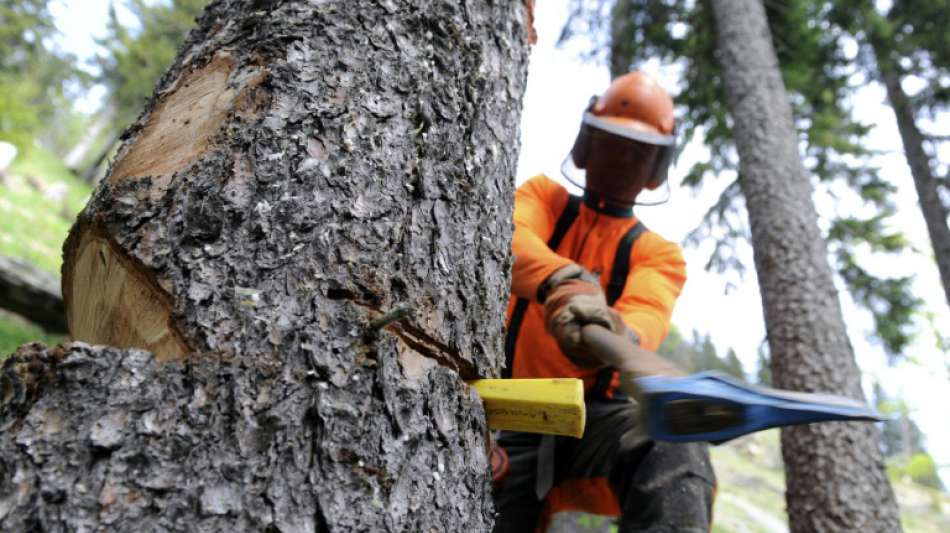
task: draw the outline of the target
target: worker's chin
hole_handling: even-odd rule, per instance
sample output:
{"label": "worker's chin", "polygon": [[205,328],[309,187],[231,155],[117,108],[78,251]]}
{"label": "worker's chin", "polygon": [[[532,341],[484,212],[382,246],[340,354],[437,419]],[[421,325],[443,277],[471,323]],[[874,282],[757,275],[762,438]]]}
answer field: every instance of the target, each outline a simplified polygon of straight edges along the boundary
{"label": "worker's chin", "polygon": [[642,189],[643,188],[631,189],[608,189],[588,187],[587,192],[592,196],[599,201],[603,201],[608,204],[623,207],[631,207],[635,204],[636,200]]}

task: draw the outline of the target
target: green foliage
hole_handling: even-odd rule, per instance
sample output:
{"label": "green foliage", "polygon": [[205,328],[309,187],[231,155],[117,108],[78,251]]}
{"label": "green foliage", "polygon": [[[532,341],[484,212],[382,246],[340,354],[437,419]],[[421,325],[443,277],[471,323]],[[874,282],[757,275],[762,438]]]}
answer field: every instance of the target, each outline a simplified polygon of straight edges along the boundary
{"label": "green foliage", "polygon": [[887,416],[881,431],[883,451],[887,459],[887,468],[889,476],[892,480],[908,480],[918,484],[942,490],[943,486],[933,459],[927,452],[924,445],[924,435],[911,417],[907,404],[902,400],[889,397],[879,383],[875,382],[873,389],[873,400],[878,411]]}
{"label": "green foliage", "polygon": [[692,341],[686,341],[674,326],[658,350],[660,354],[672,361],[682,368],[690,372],[697,372],[707,370],[715,370],[727,373],[741,379],[745,379],[745,373],[743,367],[734,350],[730,348],[721,358],[718,353],[710,335],[701,335],[694,330]]}
{"label": "green foliage", "polygon": [[950,33],[946,30],[950,21],[950,0],[935,0],[924,2],[917,0],[894,0],[887,14],[878,13],[874,2],[867,0],[837,0],[829,12],[830,20],[859,40],[874,47],[876,53],[867,53],[860,57],[862,68],[869,73],[875,73],[883,60],[891,64],[887,68],[897,68],[901,76],[911,74],[925,81],[924,89],[914,97],[913,105],[919,111],[933,118],[950,103]]}
{"label": "green foliage", "polygon": [[[716,50],[715,20],[708,0],[602,0],[594,3],[575,0],[571,18],[562,32],[561,43],[581,34],[592,38],[594,49],[588,57],[600,60],[603,53],[614,77],[651,60],[678,67],[683,82],[675,98],[678,130],[684,145],[695,136],[700,136],[710,151],[710,160],[697,162],[686,174],[685,184],[696,188],[728,171],[739,170]],[[765,3],[771,33],[800,137],[806,167],[821,183],[845,182],[872,214],[866,220],[848,219],[869,229],[884,229],[884,219],[892,214],[891,197],[894,187],[878,175],[877,170],[869,164],[870,153],[862,145],[869,126],[858,121],[849,105],[854,58],[844,55],[842,43],[849,35],[839,26],[828,22],[833,4],[808,0]],[[909,278],[880,279],[856,267],[851,241],[836,240],[837,233],[829,236],[843,278],[860,303],[874,314],[877,335],[891,355],[902,353],[911,336],[912,317],[921,301],[909,295]],[[743,273],[744,267],[738,257],[737,246],[749,240],[739,185],[741,178],[727,187],[696,230],[686,239],[689,244],[712,241],[717,244],[706,266],[710,271]],[[904,250],[905,240],[900,235],[874,235],[875,251],[891,253]]]}
{"label": "green foliage", "polygon": [[842,218],[834,221],[829,233],[829,238],[834,245],[834,253],[839,273],[847,283],[855,300],[871,312],[875,323],[876,332],[889,356],[896,357],[913,340],[908,324],[912,323],[914,315],[923,303],[922,299],[911,294],[912,277],[879,278],[869,273],[855,258],[855,249],[862,245],[873,251],[897,252],[909,246],[902,234],[888,232],[885,226],[886,217],[890,215],[889,211],[868,219]]}
{"label": "green foliage", "polygon": [[121,25],[114,8],[109,9],[108,36],[98,43],[108,50],[106,54],[99,57],[98,62],[102,72],[99,80],[109,89],[109,100],[116,110],[113,122],[116,130],[123,128],[135,119],[152,93],[158,80],[171,64],[188,31],[195,25],[195,20],[209,0],[173,0],[161,3],[146,2],[142,0],[128,0],[127,6],[137,19],[138,27],[134,29]]}
{"label": "green foliage", "polygon": [[888,475],[891,480],[908,480],[921,485],[934,488],[939,490],[943,488],[941,481],[938,475],[935,461],[929,454],[920,452],[913,455],[906,459],[902,458],[893,459],[888,461],[887,468]]}
{"label": "green foliage", "polygon": [[882,425],[881,440],[884,455],[888,458],[907,458],[915,454],[926,453],[923,434],[910,415],[909,408],[903,400],[889,397],[879,383],[875,382],[873,388],[873,403],[878,411],[887,417]]}
{"label": "green foliage", "polygon": [[48,7],[48,0],[0,0],[0,139],[14,143],[22,150],[29,147],[38,133],[52,124],[52,119],[59,110],[70,106],[67,96],[68,86],[80,82],[84,79],[74,65],[74,57],[51,48],[50,39],[56,32]]}
{"label": "green foliage", "polygon": [[54,345],[60,342],[64,339],[46,334],[43,330],[24,320],[14,315],[0,311],[0,361],[10,355],[21,345],[31,342],[41,342],[48,345]]}

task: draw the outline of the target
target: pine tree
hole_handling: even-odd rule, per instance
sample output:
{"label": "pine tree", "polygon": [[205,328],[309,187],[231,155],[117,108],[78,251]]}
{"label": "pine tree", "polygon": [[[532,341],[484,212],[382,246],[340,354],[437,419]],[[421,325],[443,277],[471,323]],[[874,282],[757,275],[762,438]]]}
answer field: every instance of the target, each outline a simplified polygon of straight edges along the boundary
{"label": "pine tree", "polygon": [[35,138],[46,128],[59,110],[69,105],[65,96],[65,86],[67,82],[80,80],[81,76],[74,66],[74,57],[50,47],[50,41],[56,30],[48,6],[49,0],[0,0],[0,140],[11,142],[22,150],[31,147]]}
{"label": "pine tree", "polygon": [[497,374],[503,362],[503,315],[509,287],[511,215],[518,131],[501,125],[518,124],[528,56],[523,3],[434,1],[346,2],[216,0],[209,6],[170,68],[71,232],[64,251],[64,294],[72,337],[82,341],[54,348],[28,344],[4,362],[0,385],[0,531],[487,531],[493,520],[483,407],[464,379]]}
{"label": "pine tree", "polygon": [[[925,144],[933,144],[933,154],[941,141],[925,133],[917,123],[920,116],[935,116],[946,109],[950,100],[950,39],[947,35],[947,25],[950,21],[950,1],[922,2],[902,0],[895,1],[886,15],[879,14],[873,2],[865,0],[844,0],[836,2],[830,18],[844,31],[848,31],[869,49],[860,62],[869,79],[878,79],[885,87],[888,99],[895,115],[905,154],[930,238],[948,305],[950,305],[950,227],[947,222],[950,211],[946,198],[950,195],[945,176],[943,186],[935,171],[935,166]],[[927,82],[922,93],[911,98],[904,90],[902,82],[907,75],[914,75]]]}
{"label": "pine tree", "polygon": [[[820,186],[846,183],[855,193],[855,200],[866,204],[873,213],[863,218],[838,216],[827,221],[829,249],[838,270],[856,302],[873,314],[876,336],[891,355],[901,355],[910,340],[912,317],[922,302],[910,293],[911,277],[880,278],[873,275],[856,258],[856,242],[876,254],[896,254],[907,250],[908,244],[901,234],[888,229],[887,223],[894,210],[891,194],[895,186],[882,178],[868,160],[870,154],[861,144],[869,127],[854,118],[847,100],[853,90],[848,79],[852,59],[842,54],[841,32],[830,31],[827,3],[805,0],[766,4],[769,27],[792,105],[796,128],[806,147],[804,160]],[[658,2],[651,0],[616,0],[608,11],[604,2],[592,9],[589,3],[576,2],[574,14],[565,28],[562,40],[585,31],[595,39],[594,56],[605,51],[613,76],[653,59],[682,67],[682,86],[677,96],[677,126],[683,145],[698,135],[712,156],[693,165],[684,179],[685,186],[700,187],[719,176],[738,169],[732,120],[725,105],[721,69],[717,61],[715,36],[708,30],[715,25],[710,2]],[[746,266],[739,261],[737,247],[749,240],[738,179],[727,186],[700,226],[687,239],[688,244],[716,241],[715,248],[706,269],[744,273]]]}
{"label": "pine tree", "polygon": [[[806,391],[828,391],[863,400],[859,373],[843,320],[827,257],[826,246],[818,227],[811,186],[799,153],[793,118],[763,6],[755,0],[713,0],[711,4],[715,15],[718,57],[722,71],[722,81],[740,159],[739,182],[749,215],[757,274],[762,292],[774,384],[779,388]],[[833,423],[783,428],[782,449],[786,475],[789,522],[792,531],[899,531],[900,525],[896,501],[885,474],[877,430],[870,424]]]}

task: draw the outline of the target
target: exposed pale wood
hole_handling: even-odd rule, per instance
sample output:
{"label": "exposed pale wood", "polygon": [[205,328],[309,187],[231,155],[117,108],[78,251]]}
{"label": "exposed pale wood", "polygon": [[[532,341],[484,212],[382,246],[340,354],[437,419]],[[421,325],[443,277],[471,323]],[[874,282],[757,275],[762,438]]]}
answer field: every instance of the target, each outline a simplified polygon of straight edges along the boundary
{"label": "exposed pale wood", "polygon": [[[161,197],[175,172],[184,169],[208,150],[217,134],[233,111],[245,119],[252,118],[262,103],[259,95],[250,93],[267,77],[262,70],[252,67],[237,72],[231,54],[220,52],[204,66],[185,72],[166,89],[148,117],[140,134],[120,152],[107,180],[111,182],[148,177],[151,197]],[[72,336],[76,340],[125,348],[133,347],[150,350],[162,360],[182,357],[189,350],[171,324],[171,297],[160,288],[100,230],[88,224],[75,231],[79,237],[71,237],[75,249],[67,250],[66,269],[67,312]]]}
{"label": "exposed pale wood", "polygon": [[152,183],[164,185],[175,171],[182,169],[206,151],[238,101],[248,104],[244,89],[256,87],[266,75],[255,69],[232,77],[235,64],[230,54],[218,53],[207,65],[186,73],[167,90],[156,105],[136,140],[119,154],[108,179],[113,182],[134,177],[150,176],[160,178]]}
{"label": "exposed pale wood", "polygon": [[140,266],[135,265],[116,249],[112,243],[94,229],[86,229],[73,250],[67,250],[72,267],[67,273],[64,288],[70,332],[73,339],[93,344],[100,344],[124,348],[142,348],[152,352],[161,360],[182,358],[189,349],[171,324],[171,304],[169,296],[143,273]]}

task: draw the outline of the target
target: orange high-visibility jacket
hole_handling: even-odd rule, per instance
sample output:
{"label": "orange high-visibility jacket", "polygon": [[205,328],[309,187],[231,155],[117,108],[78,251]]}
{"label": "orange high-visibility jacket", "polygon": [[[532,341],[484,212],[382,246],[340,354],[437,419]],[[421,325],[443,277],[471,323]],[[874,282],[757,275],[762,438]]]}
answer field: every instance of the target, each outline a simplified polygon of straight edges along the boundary
{"label": "orange high-visibility jacket", "polygon": [[[516,378],[551,377],[574,377],[583,379],[587,392],[593,388],[598,377],[598,370],[581,368],[571,363],[560,351],[553,337],[545,331],[542,306],[537,301],[538,288],[551,273],[568,264],[577,263],[600,277],[602,287],[606,292],[620,241],[638,221],[631,213],[604,213],[585,204],[580,205],[578,214],[554,251],[547,244],[569,199],[569,191],[546,176],[539,175],[521,185],[515,195],[513,250],[515,258],[512,275],[512,296],[508,307],[509,345],[514,334],[515,344],[507,347],[512,359],[510,376]],[[629,258],[629,268],[622,292],[612,307],[621,314],[625,323],[637,336],[643,348],[656,351],[668,332],[673,306],[685,283],[686,270],[680,247],[647,230],[634,241]],[[512,316],[519,298],[529,301],[516,331],[512,331]],[[618,385],[615,373],[604,392],[609,398]]]}

